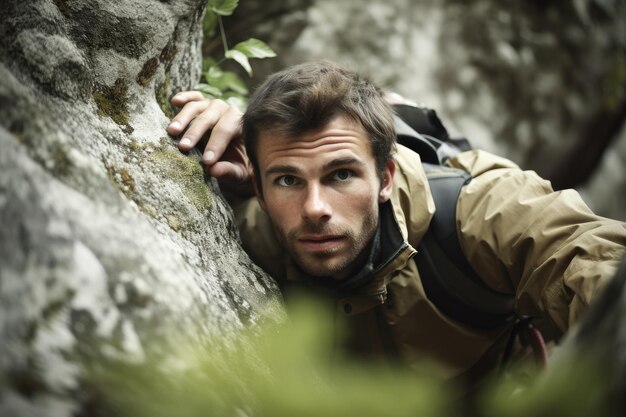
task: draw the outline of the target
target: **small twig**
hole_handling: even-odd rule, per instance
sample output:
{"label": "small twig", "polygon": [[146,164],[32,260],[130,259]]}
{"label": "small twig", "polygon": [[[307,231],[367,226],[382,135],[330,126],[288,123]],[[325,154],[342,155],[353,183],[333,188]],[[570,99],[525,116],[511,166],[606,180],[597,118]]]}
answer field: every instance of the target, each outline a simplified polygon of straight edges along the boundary
{"label": "small twig", "polygon": [[228,50],[228,47],[226,37],[224,28],[221,17],[220,15],[217,15],[218,23],[220,28],[220,32],[222,40],[224,50],[225,54]]}

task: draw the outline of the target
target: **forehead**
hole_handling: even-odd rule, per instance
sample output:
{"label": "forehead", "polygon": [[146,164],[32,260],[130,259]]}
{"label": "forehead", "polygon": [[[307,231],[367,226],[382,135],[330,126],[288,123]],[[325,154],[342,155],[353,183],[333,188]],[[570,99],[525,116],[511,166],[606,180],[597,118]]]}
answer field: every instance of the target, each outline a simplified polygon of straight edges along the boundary
{"label": "forehead", "polygon": [[340,115],[332,119],[321,128],[295,135],[276,134],[271,130],[261,132],[258,137],[257,148],[257,156],[261,170],[267,168],[273,164],[295,163],[309,160],[322,162],[331,158],[351,156],[361,158],[365,163],[374,161],[368,135],[360,124],[345,116]]}

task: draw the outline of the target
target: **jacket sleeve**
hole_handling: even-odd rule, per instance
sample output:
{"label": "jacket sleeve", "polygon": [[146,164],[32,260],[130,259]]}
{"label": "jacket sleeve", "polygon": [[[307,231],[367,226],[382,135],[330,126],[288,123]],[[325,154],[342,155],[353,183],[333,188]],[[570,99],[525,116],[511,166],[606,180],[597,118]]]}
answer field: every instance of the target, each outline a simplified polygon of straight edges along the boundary
{"label": "jacket sleeve", "polygon": [[468,171],[475,177],[462,191],[457,204],[457,221],[461,246],[471,265],[489,286],[499,291],[515,294],[517,312],[521,315],[539,316],[547,319],[557,337],[579,318],[581,313],[615,272],[626,251],[626,224],[595,215],[587,206],[576,191],[570,190],[555,192],[548,181],[542,179],[531,171],[522,171],[510,162],[478,150],[456,157],[450,164]]}

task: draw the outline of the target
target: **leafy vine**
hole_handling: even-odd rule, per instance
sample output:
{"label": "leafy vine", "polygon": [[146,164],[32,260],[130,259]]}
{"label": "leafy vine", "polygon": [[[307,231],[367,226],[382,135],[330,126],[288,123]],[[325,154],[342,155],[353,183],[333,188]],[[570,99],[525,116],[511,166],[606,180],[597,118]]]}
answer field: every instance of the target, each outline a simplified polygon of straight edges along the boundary
{"label": "leafy vine", "polygon": [[253,72],[249,60],[253,58],[260,59],[275,57],[275,52],[264,42],[258,39],[252,38],[239,43],[229,49],[223,23],[222,16],[231,16],[238,5],[238,0],[208,0],[203,26],[205,37],[215,36],[216,31],[219,31],[224,51],[224,56],[218,60],[207,56],[203,60],[203,69],[201,81],[195,88],[207,98],[219,98],[244,109],[247,103],[248,89],[246,84],[236,72],[223,70],[220,65],[229,59],[237,62],[251,77]]}

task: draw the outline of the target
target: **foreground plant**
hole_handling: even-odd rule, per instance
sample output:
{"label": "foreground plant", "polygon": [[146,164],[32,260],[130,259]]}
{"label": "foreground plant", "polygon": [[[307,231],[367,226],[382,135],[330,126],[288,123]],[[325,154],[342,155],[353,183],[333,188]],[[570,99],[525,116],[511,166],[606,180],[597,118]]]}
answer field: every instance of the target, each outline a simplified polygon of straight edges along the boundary
{"label": "foreground plant", "polygon": [[223,99],[243,109],[247,101],[248,89],[245,82],[235,72],[222,70],[221,64],[228,60],[236,61],[246,72],[251,77],[253,73],[249,59],[255,58],[259,59],[275,57],[275,53],[267,44],[260,40],[252,38],[237,44],[233,47],[229,48],[221,16],[231,16],[238,5],[238,0],[209,0],[203,26],[205,37],[213,36],[217,27],[225,55],[217,61],[210,57],[205,57],[203,61],[203,69],[201,82],[194,87],[207,98],[218,98]]}
{"label": "foreground plant", "polygon": [[[89,385],[97,394],[99,415],[144,417],[247,416],[269,417],[292,416],[410,416],[451,417],[468,415],[467,408],[454,390],[442,383],[437,365],[425,363],[420,373],[397,367],[382,366],[358,362],[338,354],[331,341],[335,323],[313,304],[303,301],[300,308],[290,313],[289,322],[269,324],[245,331],[233,342],[225,339],[208,346],[188,343],[176,354],[171,353],[165,358],[149,360],[141,364],[122,364],[90,366]],[[478,394],[478,408],[471,411],[477,416],[491,417],[544,416],[585,417],[591,415],[600,417],[611,415],[605,401],[606,385],[594,360],[589,358],[583,361],[572,358],[555,369],[541,372],[526,369],[494,378],[490,387]]]}

